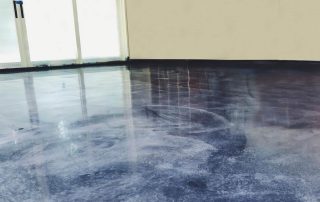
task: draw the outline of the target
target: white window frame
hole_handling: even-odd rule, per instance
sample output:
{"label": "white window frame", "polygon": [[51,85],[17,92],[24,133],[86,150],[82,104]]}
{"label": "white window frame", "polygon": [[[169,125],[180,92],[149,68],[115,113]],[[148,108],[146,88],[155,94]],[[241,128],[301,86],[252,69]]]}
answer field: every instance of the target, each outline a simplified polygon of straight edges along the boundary
{"label": "white window frame", "polygon": [[[120,51],[120,57],[109,57],[97,58],[83,59],[82,55],[81,44],[81,34],[79,31],[78,10],[77,5],[77,0],[72,0],[73,8],[73,12],[76,46],[77,44],[77,54],[75,59],[67,60],[45,61],[31,61],[30,57],[27,33],[26,26],[24,18],[23,19],[19,13],[19,18],[16,19],[16,33],[17,33],[20,52],[20,57],[21,61],[13,63],[0,63],[0,69],[6,69],[26,67],[40,66],[44,65],[49,66],[55,66],[75,64],[82,64],[99,62],[120,61],[125,61],[129,55],[127,28],[126,9],[126,4],[125,0],[116,0],[117,4],[118,23]],[[14,9],[12,9],[13,15],[14,13]],[[17,12],[20,13],[20,8]]]}

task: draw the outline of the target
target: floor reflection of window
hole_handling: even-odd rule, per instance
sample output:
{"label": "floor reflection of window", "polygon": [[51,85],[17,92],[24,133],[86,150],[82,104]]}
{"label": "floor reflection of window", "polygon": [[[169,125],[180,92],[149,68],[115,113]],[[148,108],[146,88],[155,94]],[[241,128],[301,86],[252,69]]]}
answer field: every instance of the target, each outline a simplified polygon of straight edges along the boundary
{"label": "floor reflection of window", "polygon": [[123,113],[123,105],[124,107],[123,98],[123,83],[122,70],[112,70],[106,71],[105,69],[99,71],[99,68],[95,68],[91,69],[84,69],[84,74],[86,90],[87,105],[88,113],[89,117],[94,115],[109,114],[112,112],[119,113]]}
{"label": "floor reflection of window", "polygon": [[24,79],[4,80],[0,80],[0,91],[1,93],[0,106],[2,106],[0,112],[0,134],[8,134],[8,130],[18,130],[24,128],[30,128],[29,120],[28,107],[26,99],[24,83]]}
{"label": "floor reflection of window", "polygon": [[49,76],[48,73],[42,73],[47,75],[45,76],[38,75],[34,79],[35,90],[37,97],[38,106],[39,114],[41,122],[53,122],[57,123],[64,120],[75,121],[82,120],[82,116],[80,96],[80,92],[77,72],[75,70],[66,75],[65,73],[60,75],[53,73]]}

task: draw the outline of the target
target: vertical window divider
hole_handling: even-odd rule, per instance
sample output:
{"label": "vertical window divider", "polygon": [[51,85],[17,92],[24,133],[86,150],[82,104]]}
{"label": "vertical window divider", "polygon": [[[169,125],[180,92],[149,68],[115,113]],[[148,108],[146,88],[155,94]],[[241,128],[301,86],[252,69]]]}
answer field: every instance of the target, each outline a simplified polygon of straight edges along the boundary
{"label": "vertical window divider", "polygon": [[23,5],[23,1],[21,0],[15,0],[13,1],[15,16],[16,30],[18,39],[19,49],[21,61],[21,65],[25,67],[31,67],[32,65],[30,58],[29,44],[28,41],[27,30],[24,15]]}
{"label": "vertical window divider", "polygon": [[125,0],[117,0],[117,6],[118,12],[117,10],[118,16],[118,26],[120,37],[119,36],[120,41],[121,55],[121,59],[124,60],[128,57],[129,57],[129,43],[127,18],[126,9],[126,4]]}
{"label": "vertical window divider", "polygon": [[77,62],[78,64],[82,64],[83,63],[82,52],[81,45],[81,41],[79,27],[78,9],[77,4],[77,0],[72,0],[73,8],[74,23],[75,29],[75,33],[77,49]]}

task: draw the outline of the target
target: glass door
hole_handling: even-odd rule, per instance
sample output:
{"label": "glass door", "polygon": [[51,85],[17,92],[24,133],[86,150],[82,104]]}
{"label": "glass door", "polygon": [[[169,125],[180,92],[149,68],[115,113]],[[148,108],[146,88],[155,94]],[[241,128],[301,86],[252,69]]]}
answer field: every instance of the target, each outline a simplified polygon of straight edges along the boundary
{"label": "glass door", "polygon": [[13,63],[17,63],[18,66],[20,62],[20,57],[19,48],[16,30],[15,23],[15,16],[13,6],[13,2],[10,0],[0,0],[0,70],[1,68],[2,67],[7,66]]}
{"label": "glass door", "polygon": [[123,59],[127,56],[126,51],[126,37],[124,36],[125,30],[124,13],[121,9],[124,5],[124,0],[29,0],[0,0],[0,65],[5,64],[7,69],[11,67],[8,63],[16,63],[25,67],[41,65],[59,65],[75,63],[96,62],[102,62]]}
{"label": "glass door", "polygon": [[36,62],[43,61],[43,63],[54,63],[58,61],[64,61],[69,60],[73,63],[77,56],[77,51],[75,35],[73,11],[72,0],[24,0],[26,24],[28,36],[31,61]]}
{"label": "glass door", "polygon": [[120,58],[121,52],[120,43],[119,20],[119,11],[117,2],[118,0],[77,0],[77,4],[79,20],[80,42],[81,40],[82,57],[85,61],[87,59],[106,58]]}

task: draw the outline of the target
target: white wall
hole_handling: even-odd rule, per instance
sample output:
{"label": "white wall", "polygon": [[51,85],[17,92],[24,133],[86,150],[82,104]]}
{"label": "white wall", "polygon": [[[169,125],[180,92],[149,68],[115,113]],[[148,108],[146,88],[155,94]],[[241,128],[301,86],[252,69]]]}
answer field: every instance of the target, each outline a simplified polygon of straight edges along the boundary
{"label": "white wall", "polygon": [[296,60],[320,60],[320,0],[314,0],[126,0],[130,58],[135,59],[273,59]]}

